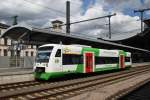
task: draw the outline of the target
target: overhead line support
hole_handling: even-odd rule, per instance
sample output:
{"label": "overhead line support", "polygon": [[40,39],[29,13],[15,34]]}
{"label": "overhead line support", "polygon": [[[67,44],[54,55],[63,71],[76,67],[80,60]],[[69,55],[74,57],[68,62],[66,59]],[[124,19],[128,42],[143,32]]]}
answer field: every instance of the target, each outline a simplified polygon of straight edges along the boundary
{"label": "overhead line support", "polygon": [[143,31],[143,16],[144,12],[150,10],[150,8],[146,8],[148,9],[144,9],[134,10],[134,13],[140,12],[141,24],[141,34]]}

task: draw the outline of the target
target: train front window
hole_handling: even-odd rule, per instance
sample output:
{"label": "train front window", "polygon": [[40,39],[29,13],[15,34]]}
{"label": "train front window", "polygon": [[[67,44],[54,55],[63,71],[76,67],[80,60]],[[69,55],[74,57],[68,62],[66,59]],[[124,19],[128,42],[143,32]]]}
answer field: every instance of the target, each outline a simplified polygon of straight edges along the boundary
{"label": "train front window", "polygon": [[36,62],[40,62],[39,63],[43,62],[47,62],[48,64],[49,60],[53,47],[40,47],[38,50],[36,58]]}

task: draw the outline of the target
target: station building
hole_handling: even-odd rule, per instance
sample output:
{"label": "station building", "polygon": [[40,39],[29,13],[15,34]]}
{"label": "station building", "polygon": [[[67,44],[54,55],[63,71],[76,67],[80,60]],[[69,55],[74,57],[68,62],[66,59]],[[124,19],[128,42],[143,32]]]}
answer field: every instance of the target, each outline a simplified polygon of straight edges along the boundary
{"label": "station building", "polygon": [[[0,68],[11,68],[18,67],[23,68],[21,67],[26,67],[30,68],[33,67],[33,63],[35,59],[36,51],[36,46],[34,45],[21,45],[17,46],[19,45],[14,43],[16,42],[8,38],[0,38]],[[1,35],[11,26],[2,23],[0,23],[0,35]]]}
{"label": "station building", "polygon": [[[0,56],[10,56],[8,57],[13,56],[15,56],[15,54],[16,56],[15,51],[17,51],[17,56],[23,57],[26,56],[30,56],[28,57],[32,56],[35,56],[36,54],[36,46],[34,45],[23,45],[22,47],[18,47],[18,51],[16,48],[16,45],[12,43],[14,42],[10,39],[6,38],[0,38]],[[11,27],[8,25],[0,23],[0,36],[7,28]]]}
{"label": "station building", "polygon": [[[29,45],[27,42],[27,45],[22,43],[22,44],[8,38],[0,38],[0,68],[4,68],[8,67],[6,68],[13,67],[31,67],[29,68],[33,67],[34,62],[36,54],[37,46],[38,45]],[[62,26],[63,22],[58,20],[55,20],[51,22],[52,26],[53,27],[51,31],[56,32],[61,32],[62,30]],[[11,26],[2,23],[0,23],[0,36]]]}

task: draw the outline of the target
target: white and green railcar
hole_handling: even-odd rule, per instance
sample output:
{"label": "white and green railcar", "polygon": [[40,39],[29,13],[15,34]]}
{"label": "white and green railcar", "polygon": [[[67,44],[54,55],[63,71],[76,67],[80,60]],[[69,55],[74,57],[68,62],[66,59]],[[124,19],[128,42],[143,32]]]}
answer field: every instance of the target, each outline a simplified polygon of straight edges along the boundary
{"label": "white and green railcar", "polygon": [[70,73],[90,73],[100,71],[104,71],[118,69],[123,69],[131,67],[132,64],[131,59],[131,54],[130,52],[126,52],[122,50],[109,50],[103,49],[93,48],[89,46],[79,45],[70,45],[52,44],[45,44],[47,45],[40,46],[38,50],[34,67],[34,74],[36,79],[40,79],[47,80],[51,78],[61,76]]}

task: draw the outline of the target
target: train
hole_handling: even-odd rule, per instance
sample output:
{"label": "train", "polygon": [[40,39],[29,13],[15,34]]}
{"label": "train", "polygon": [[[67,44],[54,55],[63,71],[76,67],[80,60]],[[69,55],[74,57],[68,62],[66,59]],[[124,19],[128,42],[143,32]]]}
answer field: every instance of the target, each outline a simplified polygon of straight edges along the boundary
{"label": "train", "polygon": [[108,71],[112,70],[119,69],[119,70],[129,68],[132,66],[132,62],[131,53],[123,50],[110,50],[98,48],[92,48],[91,46],[75,44],[68,45],[58,44],[44,44],[46,45],[39,46],[36,57],[33,69],[34,71],[35,80],[36,79],[45,80],[49,80],[49,79],[63,76],[67,74],[74,73],[78,73],[76,74],[83,73],[91,73],[104,71]]}

